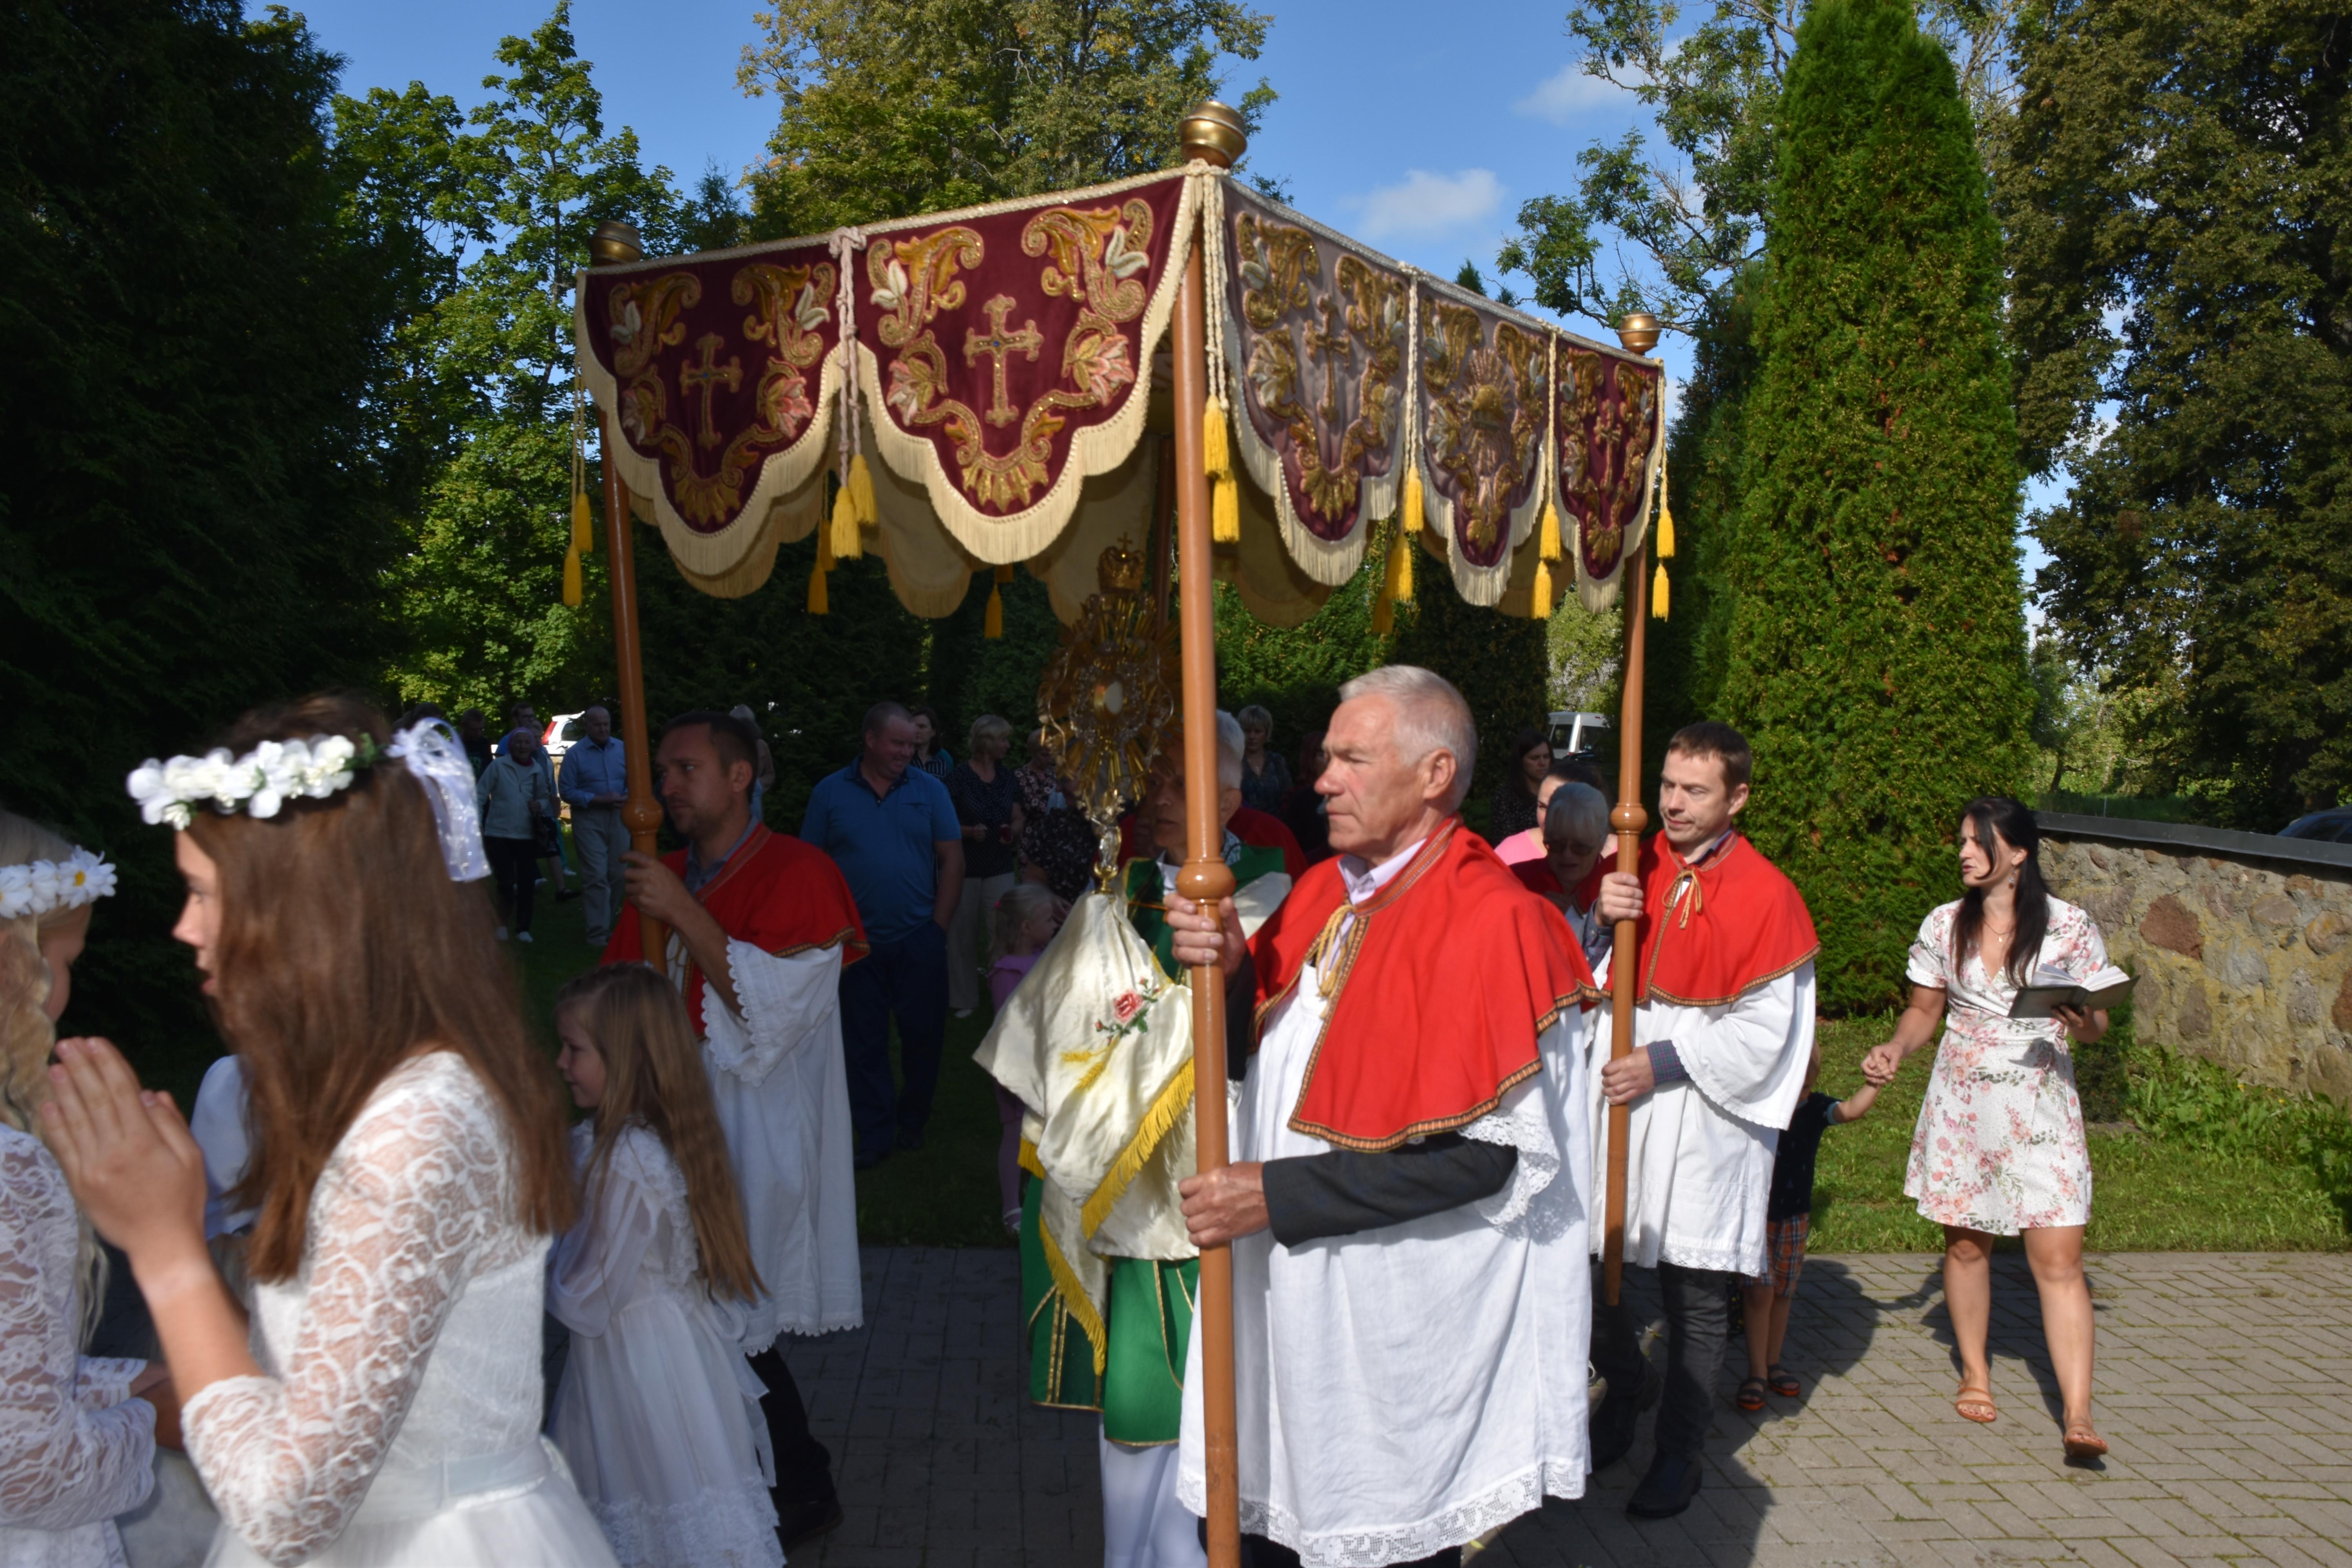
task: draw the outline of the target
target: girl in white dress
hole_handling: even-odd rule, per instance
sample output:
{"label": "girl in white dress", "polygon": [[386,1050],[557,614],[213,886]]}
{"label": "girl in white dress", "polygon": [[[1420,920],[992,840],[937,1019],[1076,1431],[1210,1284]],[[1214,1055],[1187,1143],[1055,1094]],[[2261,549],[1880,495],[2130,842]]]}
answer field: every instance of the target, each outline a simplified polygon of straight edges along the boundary
{"label": "girl in white dress", "polygon": [[36,1108],[49,1093],[46,1071],[56,1020],[68,1001],[70,969],[89,930],[91,900],[111,888],[112,868],[20,817],[0,811],[0,1564],[7,1568],[117,1568],[124,1560],[113,1517],[144,1501],[152,1487],[157,1411],[141,1394],[162,1381],[163,1369],[138,1361],[94,1358],[79,1353],[94,1317],[100,1274],[95,1239],[80,1220],[59,1166],[32,1131]]}
{"label": "girl in white dress", "polygon": [[2094,1343],[2093,1308],[2081,1261],[2093,1179],[2069,1042],[2096,1043],[2109,1026],[2105,1011],[2061,1008],[2052,1019],[2011,1019],[2016,992],[2046,967],[2098,988],[2126,977],[2108,964],[2101,934],[2084,910],[2048,895],[2038,864],[2038,830],[2029,807],[2003,796],[1969,803],[1958,826],[1958,861],[1966,896],[1929,912],[1910,952],[1911,1002],[1891,1040],[1868,1053],[1862,1069],[1872,1085],[1891,1083],[1904,1058],[1944,1031],[1916,1127],[1905,1190],[1948,1235],[1943,1284],[1962,1366],[1956,1413],[1979,1424],[1997,1420],[1987,1352],[1991,1297],[1990,1259],[1994,1235],[2023,1235],[2063,1405],[2063,1442],[2069,1458],[2091,1459],[2107,1451],[2091,1419]]}
{"label": "girl in white dress", "polygon": [[566,984],[556,1001],[561,1069],[577,1104],[596,1113],[572,1130],[586,1204],[583,1217],[557,1247],[549,1288],[548,1308],[572,1332],[568,1360],[555,1399],[551,1431],[622,1564],[633,1568],[776,1568],[784,1562],[772,1500],[773,1460],[757,1403],[764,1390],[741,1355],[742,1310],[761,1290],[698,1042],[677,989],[649,967],[630,963],[593,971]]}
{"label": "girl in white dress", "polygon": [[451,737],[425,724],[392,738],[379,714],[349,700],[320,697],[241,721],[220,752],[144,766],[131,780],[151,822],[173,822],[188,900],[173,934],[192,947],[222,1034],[241,1058],[249,1094],[253,1158],[236,1197],[258,1208],[247,1258],[256,1294],[249,1331],[205,1252],[203,1157],[169,1097],[142,1091],[121,1055],[104,1040],[60,1041],[44,1125],[77,1195],[100,1232],[124,1251],[157,1327],[179,1395],[187,1450],[224,1521],[207,1563],[217,1568],[306,1563],[320,1568],[575,1568],[614,1561],[541,1429],[543,1262],[574,1205],[557,1081],[528,1033],[478,879],[485,872],[467,766]]}

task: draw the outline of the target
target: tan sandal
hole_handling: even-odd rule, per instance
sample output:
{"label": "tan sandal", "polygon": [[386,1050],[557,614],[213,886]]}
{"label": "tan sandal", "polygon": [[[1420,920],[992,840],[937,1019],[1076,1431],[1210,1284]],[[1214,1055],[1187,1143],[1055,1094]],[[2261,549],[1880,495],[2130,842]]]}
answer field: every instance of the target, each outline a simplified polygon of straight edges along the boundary
{"label": "tan sandal", "polygon": [[2070,1424],[2065,1429],[2063,1441],[2065,1454],[2070,1460],[2089,1460],[2103,1458],[2108,1453],[2108,1445],[2086,1421]]}
{"label": "tan sandal", "polygon": [[1973,1385],[1963,1384],[1955,1397],[1955,1410],[1962,1418],[1979,1424],[1991,1424],[1998,1419],[1998,1409],[1989,1387],[1980,1390]]}

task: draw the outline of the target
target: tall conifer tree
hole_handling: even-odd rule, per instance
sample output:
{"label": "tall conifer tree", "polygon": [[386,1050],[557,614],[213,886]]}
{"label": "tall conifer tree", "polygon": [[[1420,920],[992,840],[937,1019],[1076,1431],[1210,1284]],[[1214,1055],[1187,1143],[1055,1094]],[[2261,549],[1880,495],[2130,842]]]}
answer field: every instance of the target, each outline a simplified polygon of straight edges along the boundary
{"label": "tall conifer tree", "polygon": [[1820,0],[1802,23],[1783,99],[1769,255],[1773,276],[1756,324],[1762,370],[1744,411],[1741,510],[1727,564],[1734,603],[1722,715],[1746,731],[1757,751],[1757,795],[1743,822],[1758,845],[1797,879],[1820,927],[1822,1000],[1832,1007],[1876,1006],[1900,994],[1906,945],[1925,910],[1954,890],[1951,826],[1968,797],[2027,788],[2032,711],[2014,532],[2021,493],[2006,367],[1997,337],[2000,247],[1965,103],[1945,49],[1919,31],[1904,0]]}

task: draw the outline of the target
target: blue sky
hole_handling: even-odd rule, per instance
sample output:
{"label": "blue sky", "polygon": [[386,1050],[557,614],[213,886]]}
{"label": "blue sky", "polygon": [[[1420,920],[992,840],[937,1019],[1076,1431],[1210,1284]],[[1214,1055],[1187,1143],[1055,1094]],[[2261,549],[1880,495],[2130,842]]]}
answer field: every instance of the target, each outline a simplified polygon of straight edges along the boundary
{"label": "blue sky", "polygon": [[[1595,140],[1613,141],[1647,119],[1632,97],[1578,72],[1561,0],[1483,0],[1475,5],[1370,0],[1294,0],[1274,4],[1266,47],[1258,61],[1229,61],[1232,96],[1265,76],[1280,94],[1251,150],[1254,165],[1287,182],[1297,206],[1402,259],[1450,275],[1468,256],[1494,283],[1493,257],[1522,201],[1573,187],[1577,153]],[[740,49],[755,37],[757,0],[577,0],[572,21],[582,56],[594,65],[609,126],[633,126],[649,158],[688,180],[712,162],[732,175],[761,154],[774,105],[744,96],[734,82]],[[469,106],[478,100],[499,37],[529,31],[549,14],[547,0],[310,0],[296,5],[324,46],[346,58],[345,92],[417,80]],[[1690,363],[1681,340],[1669,336],[1659,353],[1677,381]],[[1609,337],[1601,323],[1577,319],[1562,323],[1589,336]],[[2029,572],[2041,555],[2027,541]]]}

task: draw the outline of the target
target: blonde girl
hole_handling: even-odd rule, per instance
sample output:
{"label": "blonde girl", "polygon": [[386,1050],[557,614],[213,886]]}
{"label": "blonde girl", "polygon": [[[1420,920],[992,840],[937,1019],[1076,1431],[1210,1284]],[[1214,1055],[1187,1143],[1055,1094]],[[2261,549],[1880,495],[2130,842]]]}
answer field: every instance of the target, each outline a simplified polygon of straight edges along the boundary
{"label": "blonde girl", "polygon": [[[1059,929],[1069,907],[1045,884],[1021,881],[999,897],[992,911],[992,961],[988,978],[993,1006],[1001,1013],[1014,990]],[[1019,1149],[1024,1109],[1020,1100],[999,1085],[995,1087],[1002,1125],[998,1167],[1003,1223],[1009,1234],[1018,1235],[1021,1216]]]}
{"label": "blonde girl", "polygon": [[121,1560],[113,1516],[143,1502],[152,1486],[157,1410],[141,1393],[170,1405],[161,1365],[80,1355],[99,1307],[102,1275],[93,1234],[79,1214],[60,1168],[36,1133],[37,1107],[49,1097],[46,1068],[54,1042],[54,1024],[68,999],[71,965],[84,945],[91,917],[90,904],[59,884],[60,868],[96,865],[59,837],[19,816],[0,813],[0,1561],[92,1568]]}
{"label": "blonde girl", "polygon": [[559,1067],[577,1105],[593,1113],[572,1131],[583,1186],[583,1217],[558,1246],[549,1288],[549,1309],[573,1335],[555,1401],[551,1432],[622,1564],[663,1568],[770,1568],[783,1562],[771,1496],[774,1464],[756,1401],[764,1391],[740,1355],[741,1308],[762,1291],[696,1033],[676,988],[649,967],[630,963],[593,971],[568,983],[558,996]]}

